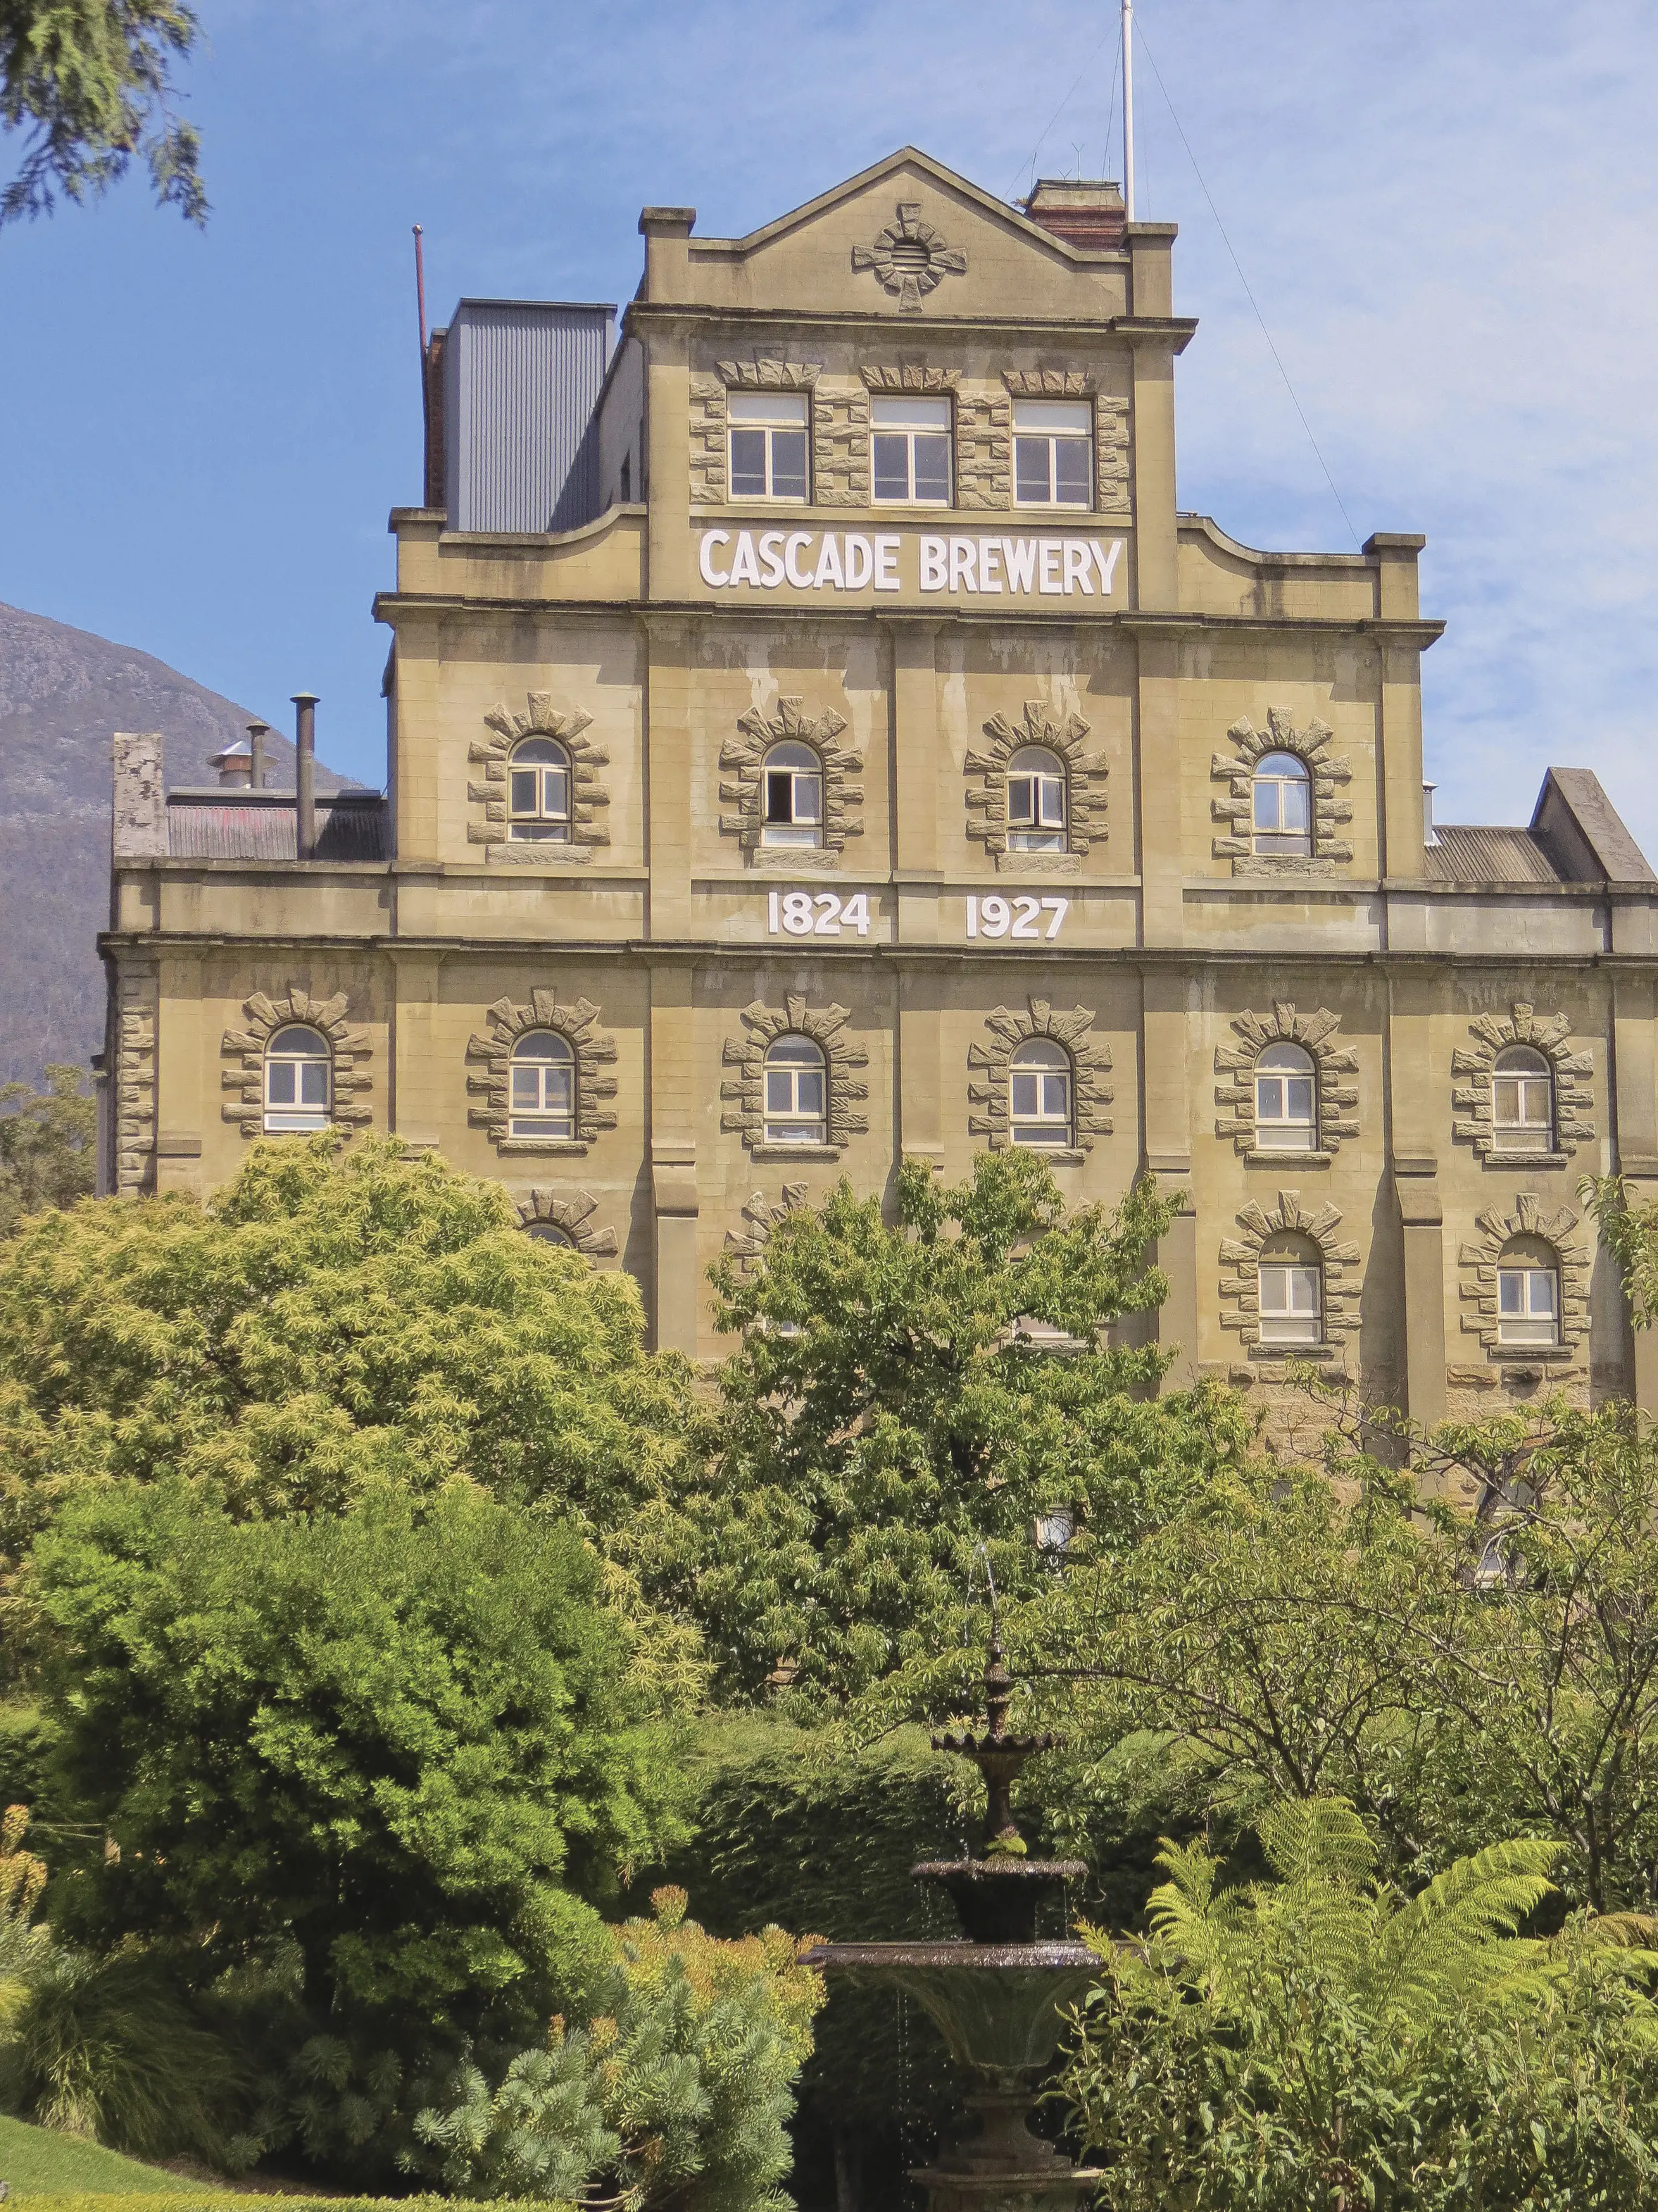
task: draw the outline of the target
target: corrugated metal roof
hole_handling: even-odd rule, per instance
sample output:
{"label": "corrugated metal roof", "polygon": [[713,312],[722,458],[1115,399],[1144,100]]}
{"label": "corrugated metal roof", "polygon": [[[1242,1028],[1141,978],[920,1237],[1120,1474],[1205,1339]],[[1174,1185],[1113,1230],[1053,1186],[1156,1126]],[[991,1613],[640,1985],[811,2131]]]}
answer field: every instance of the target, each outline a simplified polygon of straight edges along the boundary
{"label": "corrugated metal roof", "polygon": [[1430,878],[1466,883],[1511,882],[1557,883],[1566,879],[1540,837],[1528,830],[1515,827],[1464,826],[1436,824],[1437,844],[1426,848],[1426,872]]}
{"label": "corrugated metal roof", "polygon": [[[290,797],[254,799],[229,792],[201,798],[169,793],[167,805],[168,851],[173,857],[295,862],[297,852],[295,802]],[[317,860],[376,863],[389,858],[389,824],[386,802],[378,793],[317,797]]]}

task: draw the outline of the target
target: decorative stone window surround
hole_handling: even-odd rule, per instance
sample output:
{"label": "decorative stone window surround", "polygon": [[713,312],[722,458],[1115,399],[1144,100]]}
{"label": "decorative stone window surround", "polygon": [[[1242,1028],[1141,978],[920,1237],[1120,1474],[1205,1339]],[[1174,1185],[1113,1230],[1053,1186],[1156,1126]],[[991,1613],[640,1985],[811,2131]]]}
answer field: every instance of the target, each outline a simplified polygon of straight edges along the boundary
{"label": "decorative stone window surround", "polygon": [[[1334,1041],[1341,1016],[1323,1007],[1309,1016],[1300,1014],[1292,1002],[1276,1002],[1269,1016],[1246,1012],[1233,1018],[1231,1026],[1245,1042],[1240,1046],[1220,1046],[1215,1054],[1216,1074],[1227,1079],[1216,1085],[1216,1104],[1224,1110],[1216,1121],[1216,1134],[1232,1139],[1238,1154],[1266,1164],[1284,1165],[1297,1158],[1327,1159],[1338,1151],[1342,1139],[1358,1136],[1358,1122],[1351,1115],[1358,1103],[1357,1086],[1340,1079],[1357,1074],[1357,1049]],[[1315,1069],[1318,1151],[1309,1156],[1260,1146],[1256,1137],[1254,1072],[1260,1052],[1278,1041],[1296,1043],[1309,1054]]]}
{"label": "decorative stone window surround", "polygon": [[723,506],[729,502],[727,394],[731,390],[805,392],[811,433],[811,504],[820,507],[865,508],[870,504],[869,396],[863,382],[823,380],[821,363],[762,356],[752,361],[720,360],[714,374],[695,373],[690,379],[690,499],[694,507]]}
{"label": "decorative stone window surround", "polygon": [[1095,1012],[1080,1006],[1066,1012],[1033,995],[1023,1012],[999,1006],[985,1018],[993,1042],[969,1044],[969,1133],[983,1137],[992,1150],[1011,1147],[1009,1079],[1011,1058],[1021,1045],[1035,1038],[1050,1038],[1065,1048],[1072,1062],[1074,1148],[1040,1148],[1042,1158],[1073,1164],[1084,1161],[1098,1137],[1112,1134],[1114,1123],[1106,1109],[1114,1103],[1114,1092],[1106,1079],[1113,1067],[1110,1045],[1088,1035],[1096,1018]]}
{"label": "decorative stone window surround", "polygon": [[544,1224],[559,1230],[574,1249],[592,1260],[616,1255],[619,1248],[615,1228],[593,1226],[589,1219],[597,1208],[598,1200],[586,1192],[556,1193],[535,1188],[516,1206],[519,1225],[527,1231]]}
{"label": "decorative stone window surround", "polygon": [[[592,848],[609,845],[610,833],[599,817],[610,802],[598,772],[609,764],[609,754],[586,737],[592,718],[580,708],[563,714],[554,708],[550,692],[531,692],[525,714],[514,714],[502,702],[483,718],[491,737],[471,742],[468,759],[483,769],[483,779],[468,782],[468,842],[486,847],[489,863],[540,866],[587,864]],[[508,827],[508,766],[514,745],[531,736],[544,736],[559,741],[570,755],[572,767],[571,835],[568,843],[510,839]]]}
{"label": "decorative stone window surround", "polygon": [[222,1087],[237,1094],[222,1103],[222,1119],[238,1125],[243,1136],[253,1139],[264,1132],[264,1060],[270,1040],[278,1030],[293,1023],[311,1027],[327,1037],[331,1054],[330,1122],[341,1127],[361,1126],[371,1121],[371,1109],[360,1097],[372,1089],[372,1079],[362,1066],[371,1053],[367,1032],[347,1023],[348,996],[342,992],[325,1000],[313,999],[302,988],[291,984],[285,996],[276,1000],[256,993],[244,1002],[245,1028],[223,1032],[221,1051],[239,1063],[222,1071]]}
{"label": "decorative stone window surround", "polygon": [[726,1255],[738,1261],[745,1273],[751,1272],[765,1253],[774,1230],[787,1213],[805,1204],[808,1187],[805,1181],[783,1183],[780,1200],[773,1203],[757,1190],[751,1194],[741,1211],[746,1227],[742,1232],[728,1229],[725,1239]]}
{"label": "decorative stone window surround", "polygon": [[[562,1005],[550,990],[535,989],[527,1006],[502,996],[487,1010],[488,1029],[470,1037],[466,1060],[483,1066],[484,1072],[467,1075],[467,1091],[483,1103],[469,1107],[469,1124],[486,1130],[500,1152],[513,1154],[585,1154],[597,1134],[616,1127],[617,1112],[604,1102],[616,1098],[618,1086],[615,1077],[599,1072],[616,1062],[615,1037],[595,1030],[600,1007],[584,997],[571,1006]],[[555,1030],[570,1043],[575,1063],[574,1136],[569,1139],[516,1138],[511,1134],[510,1079],[513,1048],[523,1035],[537,1030]]]}
{"label": "decorative stone window surround", "polygon": [[[1453,1139],[1467,1142],[1488,1167],[1507,1170],[1528,1163],[1567,1164],[1580,1144],[1594,1140],[1598,1132],[1587,1116],[1593,1111],[1593,1057],[1588,1050],[1574,1051],[1568,1047],[1572,1028],[1568,1016],[1539,1017],[1530,1003],[1515,1002],[1511,1015],[1481,1014],[1469,1024],[1476,1045],[1455,1050],[1452,1060]],[[1494,1149],[1491,1079],[1500,1052],[1515,1044],[1532,1047],[1548,1060],[1553,1080],[1556,1150],[1533,1154]]]}
{"label": "decorative stone window surround", "polygon": [[[1232,859],[1234,875],[1319,877],[1332,874],[1337,864],[1352,861],[1352,846],[1337,835],[1342,825],[1351,823],[1353,809],[1338,788],[1351,782],[1351,768],[1345,759],[1328,752],[1335,733],[1316,717],[1297,731],[1287,709],[1269,708],[1267,730],[1258,732],[1247,718],[1240,718],[1226,732],[1236,754],[1212,756],[1211,776],[1229,782],[1228,795],[1212,800],[1212,818],[1228,826],[1213,837],[1212,850],[1216,856]],[[1252,835],[1254,771],[1260,757],[1271,751],[1286,751],[1303,760],[1309,770],[1312,797],[1311,855],[1255,854]]]}
{"label": "decorative stone window surround", "polygon": [[[1092,726],[1074,710],[1060,722],[1042,702],[1032,701],[1024,702],[1022,727],[999,714],[982,726],[990,745],[983,751],[969,750],[964,762],[967,775],[981,779],[982,788],[967,793],[969,838],[982,842],[999,870],[1033,872],[1072,872],[1095,842],[1107,840],[1105,785],[1109,772],[1102,755],[1084,750],[1083,742]],[[1064,853],[1011,853],[1008,845],[1007,799],[1008,763],[1015,753],[1032,745],[1057,753],[1066,767],[1067,842]]]}
{"label": "decorative stone window surround", "polygon": [[114,1094],[116,1190],[119,1195],[137,1195],[153,1185],[156,1122],[156,1039],[159,979],[155,967],[124,965],[119,969],[116,996]]}
{"label": "decorative stone window surround", "polygon": [[1004,370],[1003,380],[1013,398],[1093,400],[1095,424],[1096,504],[1099,512],[1127,517],[1131,510],[1130,477],[1130,399],[1101,392],[1093,375],[1087,371],[1047,368],[1028,371]]}
{"label": "decorative stone window surround", "polygon": [[1324,1347],[1342,1346],[1357,1326],[1359,1248],[1356,1243],[1339,1241],[1336,1233],[1343,1218],[1338,1209],[1327,1204],[1311,1214],[1302,1208],[1297,1191],[1282,1189],[1272,1209],[1251,1201],[1236,1216],[1243,1233],[1237,1238],[1223,1238],[1219,1246],[1221,1326],[1239,1331],[1241,1341],[1257,1356],[1317,1357],[1318,1345],[1261,1345],[1260,1338],[1258,1270],[1265,1247],[1272,1237],[1290,1231],[1304,1237],[1317,1248],[1321,1260]]}
{"label": "decorative stone window surround", "polygon": [[925,296],[938,287],[946,275],[964,275],[969,263],[965,251],[950,246],[938,228],[923,218],[920,202],[897,202],[896,220],[878,232],[873,242],[852,248],[852,266],[854,271],[872,270],[882,289],[897,300],[901,313],[920,313]]}
{"label": "decorative stone window surround", "polygon": [[[720,756],[720,768],[732,778],[719,784],[720,800],[738,811],[719,817],[721,833],[736,836],[751,864],[797,870],[835,866],[848,836],[862,836],[864,825],[851,810],[861,807],[865,793],[847,780],[863,770],[863,755],[836,742],[848,725],[833,708],[811,718],[804,714],[799,696],[780,696],[772,715],[754,708],[738,720],[738,736],[726,741]],[[823,764],[823,842],[819,848],[763,846],[764,760],[771,747],[789,739],[805,743],[815,750]]]}
{"label": "decorative stone window surround", "polygon": [[[1462,1330],[1479,1336],[1489,1359],[1535,1363],[1558,1360],[1578,1351],[1588,1334],[1592,1253],[1572,1234],[1579,1218],[1570,1206],[1547,1212],[1536,1195],[1520,1193],[1512,1214],[1503,1215],[1493,1209],[1475,1217],[1481,1239],[1462,1244],[1459,1250],[1460,1295],[1467,1305],[1461,1316]],[[1558,1266],[1560,1315],[1558,1346],[1505,1345],[1501,1341],[1497,1278],[1499,1257],[1509,1242],[1518,1237],[1538,1238],[1553,1249]]]}
{"label": "decorative stone window surround", "polygon": [[[759,1158],[835,1158],[853,1135],[868,1133],[868,1116],[857,1109],[868,1097],[868,1087],[853,1072],[868,1066],[868,1051],[844,1035],[850,1010],[832,1004],[823,1009],[811,1008],[803,994],[789,994],[780,1012],[756,1000],[740,1011],[746,1035],[725,1040],[721,1064],[737,1073],[721,1082],[722,1130],[739,1133],[745,1146]],[[814,1041],[823,1053],[827,1079],[826,1142],[822,1146],[768,1144],[765,1136],[764,1074],[767,1049],[779,1036],[800,1035]]]}

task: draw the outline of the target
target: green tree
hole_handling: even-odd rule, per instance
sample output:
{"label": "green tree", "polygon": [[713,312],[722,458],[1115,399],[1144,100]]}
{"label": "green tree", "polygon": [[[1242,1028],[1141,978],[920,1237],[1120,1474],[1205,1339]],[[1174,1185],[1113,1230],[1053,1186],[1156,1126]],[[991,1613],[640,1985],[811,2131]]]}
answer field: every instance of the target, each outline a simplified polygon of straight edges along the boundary
{"label": "green tree", "polygon": [[50,212],[58,194],[76,204],[101,195],[139,157],[148,170],[157,199],[200,226],[209,209],[198,172],[199,134],[172,112],[173,65],[193,50],[200,31],[195,9],[185,0],[0,0],[0,126],[25,134],[21,167],[0,195],[0,223]]}
{"label": "green tree", "polygon": [[1643,1944],[1649,1924],[1581,1917],[1550,1942],[1515,1932],[1551,1891],[1546,1871],[1563,1847],[1543,1841],[1505,1842],[1455,1864],[1409,1899],[1375,1879],[1376,1850],[1363,1824],[1341,1800],[1303,1800],[1275,1808],[1259,1824],[1270,1880],[1224,1890],[1217,1862],[1197,1846],[1165,1850],[1169,1881],[1153,1895],[1150,1937],[1129,1944],[1089,1931],[1107,1972],[1084,2006],[1064,2083],[1075,2125],[1105,2165],[1101,2199],[1114,2212],[1151,2212],[1175,2203],[1195,2212],[1440,2211],[1476,2204],[1489,2212],[1554,2212],[1643,2202],[1658,2177],[1658,2009],[1641,1987],[1658,1960]]}
{"label": "green tree", "polygon": [[[632,1279],[524,1236],[500,1185],[458,1174],[433,1156],[410,1156],[396,1139],[364,1140],[343,1151],[324,1136],[256,1146],[236,1178],[204,1206],[185,1198],[107,1201],[33,1218],[0,1248],[0,1545],[15,1563],[64,1500],[92,1481],[209,1478],[239,1514],[334,1511],[379,1481],[428,1498],[463,1474],[496,1497],[568,1522],[592,1538],[610,1564],[610,1597],[625,1609],[675,1567],[689,1409],[689,1368],[682,1359],[644,1352],[642,1308]],[[685,1662],[688,1647],[665,1636],[662,1664]]]}
{"label": "green tree", "polygon": [[48,1207],[64,1208],[93,1194],[96,1175],[96,1102],[82,1068],[56,1062],[46,1067],[46,1090],[39,1093],[24,1082],[0,1085],[0,1237],[9,1235],[21,1218]]}
{"label": "green tree", "polygon": [[66,1930],[97,1942],[171,1946],[198,1987],[289,1960],[288,2039],[297,2077],[349,2094],[279,2104],[261,2130],[279,2136],[298,2114],[310,2150],[342,2152],[355,2126],[381,2154],[418,2094],[410,2076],[454,2058],[471,2039],[528,2041],[604,1948],[597,1909],[684,1833],[676,1723],[629,1668],[626,1637],[603,1603],[601,1565],[576,1534],[453,1484],[419,1517],[406,1495],[377,1488],[337,1515],[238,1522],[196,1483],[114,1484],[81,1498],[36,1551],[31,1584],[55,1639],[46,1687],[60,1729],[55,1759],[83,1817],[117,1844],[59,1881],[55,1912]]}
{"label": "green tree", "polygon": [[1298,1470],[1249,1460],[1225,1471],[1133,1546],[1076,1566],[1008,1617],[1012,1663],[1033,1678],[1035,1711],[1070,1734],[1081,1765],[1149,1730],[1205,1764],[1212,1797],[1243,1811],[1282,1796],[1350,1796],[1387,1842],[1397,1873],[1423,1880],[1458,1855],[1520,1830],[1549,1834],[1568,1848],[1559,1872],[1567,1894],[1602,1911],[1658,1904],[1658,1439],[1621,1406],[1586,1413],[1561,1402],[1477,1424],[1406,1432],[1417,1470],[1403,1476],[1351,1443],[1385,1419],[1327,1401],[1327,1465]]}
{"label": "green tree", "polygon": [[970,1182],[945,1188],[913,1162],[900,1171],[894,1219],[842,1182],[822,1206],[788,1211],[750,1268],[728,1260],[714,1270],[720,1325],[741,1339],[720,1376],[721,1407],[709,1484],[701,1500],[696,1601],[733,1690],[750,1695],[780,1667],[800,1699],[839,1701],[863,1694],[904,1666],[922,1668],[983,1633],[968,1610],[994,1583],[1005,1599],[1031,1590],[1047,1571],[1032,1536],[1035,1516],[1060,1510],[1072,1517],[1073,1556],[1156,1517],[1181,1485],[1246,1444],[1253,1425],[1223,1394],[1151,1396],[1165,1363],[1157,1350],[1108,1340],[1113,1323],[1155,1308],[1166,1286],[1146,1257],[1174,1209],[1145,1185],[1111,1211],[1095,1205],[1067,1213],[1047,1163],[1020,1151],[979,1157]]}

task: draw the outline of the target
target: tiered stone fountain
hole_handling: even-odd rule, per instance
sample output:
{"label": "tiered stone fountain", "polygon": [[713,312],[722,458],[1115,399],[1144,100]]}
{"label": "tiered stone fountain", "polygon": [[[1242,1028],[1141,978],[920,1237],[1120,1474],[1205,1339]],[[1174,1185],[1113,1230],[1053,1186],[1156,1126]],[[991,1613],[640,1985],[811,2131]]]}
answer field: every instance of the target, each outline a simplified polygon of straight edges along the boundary
{"label": "tiered stone fountain", "polygon": [[962,2142],[914,2175],[927,2187],[929,2212],[1072,2212],[1099,2172],[1077,2167],[1027,2126],[1040,2081],[1056,2053],[1062,2008],[1079,1997],[1099,1969],[1093,1953],[1078,1942],[1035,1941],[1039,1910],[1087,1871],[1081,1862],[1029,1860],[1010,1810],[1010,1789],[1027,1759],[1054,1745],[1052,1735],[1011,1736],[1005,1728],[1013,1686],[999,1643],[992,1642],[985,1679],[987,1725],[983,1732],[935,1735],[932,1747],[971,1759],[985,1778],[988,1802],[980,1854],[961,1861],[919,1863],[913,1874],[949,1893],[963,1932],[958,1938],[927,1942],[823,1943],[806,1956],[832,1975],[880,1982],[911,1996],[933,2020],[971,2081],[966,2102],[979,2124]]}

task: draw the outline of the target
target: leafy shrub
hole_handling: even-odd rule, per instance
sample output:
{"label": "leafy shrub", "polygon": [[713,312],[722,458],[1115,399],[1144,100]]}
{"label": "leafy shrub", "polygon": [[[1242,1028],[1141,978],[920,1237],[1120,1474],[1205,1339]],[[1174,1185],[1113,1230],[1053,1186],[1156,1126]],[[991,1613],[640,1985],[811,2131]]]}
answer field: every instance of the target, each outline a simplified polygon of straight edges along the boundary
{"label": "leafy shrub", "polygon": [[685,1893],[668,1887],[653,1893],[652,1918],[634,1918],[611,1932],[612,1954],[587,2001],[602,2007],[574,2030],[556,2019],[544,2046],[513,2054],[492,2087],[482,2066],[469,2064],[453,2080],[450,2104],[419,2114],[414,2132],[431,2151],[446,2184],[478,2196],[577,2197],[597,2185],[638,2206],[681,2203],[698,2212],[768,2212],[789,2202],[776,2187],[792,2162],[786,2124],[793,2106],[792,2087],[811,2045],[811,2020],[823,1997],[818,1977],[799,1963],[799,1944],[776,1927],[733,1942],[717,1940],[685,1917]]}

